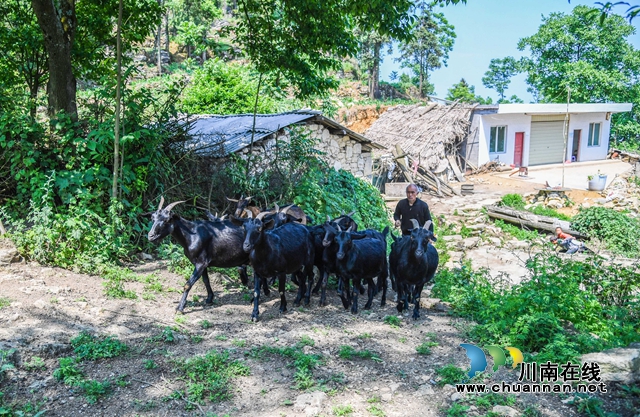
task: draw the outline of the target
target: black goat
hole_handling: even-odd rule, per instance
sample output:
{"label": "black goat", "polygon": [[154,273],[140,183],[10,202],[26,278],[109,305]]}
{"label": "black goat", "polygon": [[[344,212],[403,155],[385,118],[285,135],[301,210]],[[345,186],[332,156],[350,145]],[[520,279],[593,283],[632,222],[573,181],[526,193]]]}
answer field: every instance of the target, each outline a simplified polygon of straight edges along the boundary
{"label": "black goat", "polygon": [[[193,273],[184,287],[184,292],[176,311],[183,312],[189,291],[198,279],[202,276],[207,292],[206,304],[211,304],[214,296],[210,283],[207,268],[211,266],[226,268],[246,266],[249,260],[247,253],[243,250],[244,234],[243,229],[226,220],[217,219],[216,221],[189,221],[170,211],[176,206],[184,201],[173,202],[163,209],[164,198],[162,197],[156,212],[152,213],[151,217],[154,222],[148,234],[149,241],[158,242],[168,235],[172,235],[179,245],[183,247],[185,255],[195,267]],[[249,284],[245,269],[240,269],[240,276],[244,285]]]}
{"label": "black goat", "polygon": [[414,227],[409,236],[405,236],[400,239],[393,237],[394,241],[389,258],[390,273],[392,281],[396,283],[398,298],[397,308],[399,313],[408,308],[407,295],[414,304],[413,319],[419,319],[420,295],[425,284],[432,280],[435,274],[439,260],[438,251],[428,242],[437,240],[429,228],[432,222],[428,220],[421,229],[416,219],[412,219]]}
{"label": "black goat", "polygon": [[[345,289],[350,292],[350,286],[349,282],[353,282],[353,289],[350,300],[342,294],[340,295],[345,309],[351,302],[351,313],[356,314],[358,310],[358,294],[361,288],[361,282],[363,278],[368,284],[368,301],[364,308],[367,309],[371,308],[373,297],[381,285],[382,289],[381,307],[386,304],[388,265],[386,254],[386,237],[390,228],[385,228],[382,234],[376,231],[368,232],[374,237],[369,237],[365,234],[350,234],[351,230],[343,231],[338,226],[338,232],[333,239],[337,246],[336,257],[336,267],[337,275],[344,280]],[[373,279],[376,275],[379,279],[375,285]]]}
{"label": "black goat", "polygon": [[313,275],[313,247],[309,233],[304,225],[296,223],[288,223],[271,230],[266,230],[275,220],[269,220],[265,225],[261,219],[255,218],[242,219],[232,218],[234,223],[243,225],[246,234],[243,245],[244,251],[248,253],[251,264],[254,270],[254,308],[252,314],[252,320],[257,321],[259,317],[260,282],[271,277],[278,277],[278,288],[281,298],[280,313],[287,312],[287,305],[285,293],[286,274],[302,274],[297,297],[293,305],[299,305],[302,296],[305,292],[306,279]]}

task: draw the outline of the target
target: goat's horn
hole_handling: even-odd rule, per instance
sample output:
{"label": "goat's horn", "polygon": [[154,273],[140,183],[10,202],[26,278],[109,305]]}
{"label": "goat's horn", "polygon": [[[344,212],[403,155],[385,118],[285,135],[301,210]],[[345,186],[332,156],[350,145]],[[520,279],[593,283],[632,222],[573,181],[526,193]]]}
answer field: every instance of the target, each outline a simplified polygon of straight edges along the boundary
{"label": "goat's horn", "polygon": [[345,216],[346,215],[344,211],[345,210],[341,210],[341,216]]}
{"label": "goat's horn", "polygon": [[291,208],[295,205],[293,204],[290,205],[285,207],[280,211],[286,214],[289,210]]}
{"label": "goat's horn", "polygon": [[342,232],[342,230],[339,224],[336,224],[336,226],[338,230],[338,232]]}
{"label": "goat's horn", "polygon": [[354,215],[356,211],[355,210],[347,214],[348,217],[350,217]]}
{"label": "goat's horn", "polygon": [[164,209],[169,212],[170,211],[177,205],[181,203],[183,203],[186,201],[178,201],[170,204]]}
{"label": "goat's horn", "polygon": [[248,203],[252,198],[252,196],[247,196],[249,197],[245,197],[244,200],[246,200]]}
{"label": "goat's horn", "polygon": [[225,197],[228,201],[236,203],[240,202],[238,201],[240,200],[233,199],[226,197]]}
{"label": "goat's horn", "polygon": [[331,222],[331,219],[329,215],[327,215],[327,222]]}
{"label": "goat's horn", "polygon": [[225,214],[219,219],[221,220],[225,220],[227,218],[227,214]]}
{"label": "goat's horn", "polygon": [[274,203],[275,207],[275,211],[276,213],[280,211],[280,209],[277,203]]}
{"label": "goat's horn", "polygon": [[411,222],[413,226],[413,228],[418,228],[420,227],[418,221],[415,219],[410,219]]}
{"label": "goat's horn", "polygon": [[351,224],[347,230],[348,233],[352,231],[353,227],[353,224]]}
{"label": "goat's horn", "polygon": [[253,212],[250,210],[245,208],[244,211],[247,215],[248,218],[253,219]]}
{"label": "goat's horn", "polygon": [[260,213],[256,216],[256,220],[257,219],[261,220],[267,215],[272,213],[266,212],[262,212]]}
{"label": "goat's horn", "polygon": [[429,220],[427,221],[426,221],[424,226],[422,227],[425,229],[429,229],[431,226],[432,222],[433,221]]}
{"label": "goat's horn", "polygon": [[162,195],[161,198],[158,208],[158,210],[161,210],[164,203],[164,198]]}

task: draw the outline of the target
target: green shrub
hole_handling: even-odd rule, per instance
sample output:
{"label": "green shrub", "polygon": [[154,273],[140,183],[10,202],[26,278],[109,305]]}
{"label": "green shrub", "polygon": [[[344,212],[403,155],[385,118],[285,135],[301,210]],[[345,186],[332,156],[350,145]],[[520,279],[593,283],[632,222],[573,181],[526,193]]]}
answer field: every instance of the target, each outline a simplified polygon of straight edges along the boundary
{"label": "green shrub", "polygon": [[512,224],[504,221],[500,219],[495,220],[495,225],[501,229],[506,233],[520,240],[532,241],[540,237],[540,234],[535,230],[526,230]]}
{"label": "green shrub", "polygon": [[526,204],[521,194],[511,193],[513,194],[507,194],[502,197],[500,203],[501,205],[510,207],[519,210],[523,210]]}
{"label": "green shrub", "polygon": [[[196,71],[190,84],[185,90],[181,108],[185,113],[198,114],[216,114],[220,115],[253,113],[258,82],[257,76],[251,72],[247,66],[226,63],[216,58],[205,62],[203,66]],[[283,109],[273,94],[263,94],[259,95],[257,113],[261,114],[268,113],[273,113]],[[262,91],[266,86],[263,80]]]}
{"label": "green shrub", "polygon": [[467,372],[459,368],[452,364],[448,364],[441,368],[436,369],[436,374],[441,377],[437,384],[439,386],[443,386],[447,384],[457,384],[462,382],[468,378]]}
{"label": "green shrub", "polygon": [[551,217],[567,221],[571,221],[571,217],[565,214],[559,212],[551,208],[546,207],[541,205],[531,208],[529,211],[537,215]]}
{"label": "green shrub", "polygon": [[83,381],[84,374],[82,370],[77,367],[76,363],[76,359],[71,357],[64,357],[59,359],[59,365],[61,366],[54,371],[53,375],[57,380],[62,381],[66,384],[71,385],[76,385]]}
{"label": "green shrub", "polygon": [[128,350],[128,347],[117,339],[110,336],[103,338],[98,338],[86,332],[81,332],[76,338],[71,339],[71,344],[74,349],[74,352],[77,356],[78,360],[94,360],[107,358],[111,358],[119,356]]}
{"label": "green shrub", "polygon": [[615,253],[631,257],[635,257],[640,256],[640,245],[637,244],[640,240],[640,221],[632,218],[627,215],[606,207],[588,207],[580,210],[573,219],[571,224],[572,228],[592,238],[596,238],[604,242],[607,248]]}

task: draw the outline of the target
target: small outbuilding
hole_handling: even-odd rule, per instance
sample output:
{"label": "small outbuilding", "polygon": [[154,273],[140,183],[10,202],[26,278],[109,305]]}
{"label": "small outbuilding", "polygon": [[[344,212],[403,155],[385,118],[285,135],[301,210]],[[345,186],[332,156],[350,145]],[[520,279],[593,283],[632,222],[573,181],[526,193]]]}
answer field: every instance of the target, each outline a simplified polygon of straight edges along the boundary
{"label": "small outbuilding", "polygon": [[631,103],[582,103],[578,104],[515,104],[484,105],[474,108],[470,131],[462,150],[467,161],[476,166],[495,160],[509,165],[526,166],[560,163],[564,160],[573,161],[589,161],[606,159],[608,153],[611,118],[612,113],[628,112],[633,108]]}
{"label": "small outbuilding", "polygon": [[268,163],[278,140],[288,141],[293,129],[301,129],[302,133],[316,140],[315,149],[321,152],[320,157],[336,169],[345,169],[360,177],[372,177],[372,149],[382,149],[382,146],[324,116],[320,112],[311,110],[300,110],[296,111],[276,114],[256,114],[254,130],[254,115],[247,114],[223,116],[213,115],[197,115],[189,130],[192,139],[188,145],[190,149],[196,153],[217,158],[223,158],[233,153],[246,157],[250,152],[267,157],[261,159]]}

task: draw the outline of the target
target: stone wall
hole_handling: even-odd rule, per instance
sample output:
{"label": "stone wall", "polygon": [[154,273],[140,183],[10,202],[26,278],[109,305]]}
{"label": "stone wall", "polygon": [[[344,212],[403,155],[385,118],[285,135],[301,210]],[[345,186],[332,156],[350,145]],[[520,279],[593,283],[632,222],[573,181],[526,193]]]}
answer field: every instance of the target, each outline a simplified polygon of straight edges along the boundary
{"label": "stone wall", "polygon": [[364,149],[362,144],[346,135],[338,135],[332,134],[328,128],[320,124],[315,123],[306,124],[311,137],[318,139],[317,149],[324,153],[323,158],[332,166],[337,170],[344,169],[351,172],[357,177],[370,177],[372,173],[372,159],[371,150],[365,145]]}
{"label": "stone wall", "polygon": [[[322,158],[331,166],[337,170],[342,169],[348,170],[356,177],[370,177],[372,173],[372,157],[371,150],[368,146],[350,138],[348,135],[338,135],[332,134],[328,128],[318,123],[310,123],[305,126],[311,137],[318,139],[318,144],[315,148],[323,153]],[[273,160],[275,157],[274,149],[276,142],[272,136],[254,143],[253,154],[263,158],[266,156],[266,161]],[[287,141],[289,137],[286,130],[278,135],[278,141]],[[244,159],[248,156],[249,148],[247,147],[239,151],[239,155]]]}

